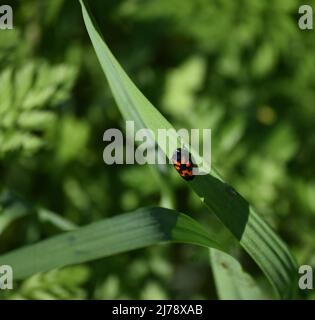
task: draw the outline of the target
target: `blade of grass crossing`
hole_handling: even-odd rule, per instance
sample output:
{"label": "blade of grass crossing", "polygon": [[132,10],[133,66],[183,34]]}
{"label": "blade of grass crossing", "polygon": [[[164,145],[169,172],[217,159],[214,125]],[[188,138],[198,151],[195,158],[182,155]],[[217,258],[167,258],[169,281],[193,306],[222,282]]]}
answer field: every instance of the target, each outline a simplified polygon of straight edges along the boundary
{"label": "blade of grass crossing", "polygon": [[[243,197],[238,194],[235,190],[222,180],[216,172],[212,170],[212,174],[197,176],[192,182],[187,182],[209,209],[209,211],[215,214],[230,231],[261,268],[281,298],[290,298],[294,296],[297,286],[297,269],[295,261],[287,247],[268,225],[254,211]],[[126,74],[105,43],[97,29],[88,11],[84,1],[80,0],[84,21],[96,53],[113,93],[120,111],[126,120],[134,120],[137,128],[150,128],[156,135],[159,129],[166,129],[173,130],[172,136],[174,139],[169,146],[159,145],[165,154],[169,156],[169,151],[177,148],[181,140],[172,126],[153,105],[149,102]],[[198,161],[200,155],[191,149],[192,156]]]}
{"label": "blade of grass crossing", "polygon": [[112,218],[107,219],[67,232],[32,245],[21,248],[0,256],[0,265],[9,265],[14,269],[14,280],[22,279],[37,273],[44,272],[57,268],[101,258],[115,254],[161,243],[174,242],[189,243],[206,247],[213,247],[222,250],[221,246],[217,243],[215,237],[207,232],[200,224],[188,216],[169,209],[159,208],[144,208],[133,212],[116,216]]}

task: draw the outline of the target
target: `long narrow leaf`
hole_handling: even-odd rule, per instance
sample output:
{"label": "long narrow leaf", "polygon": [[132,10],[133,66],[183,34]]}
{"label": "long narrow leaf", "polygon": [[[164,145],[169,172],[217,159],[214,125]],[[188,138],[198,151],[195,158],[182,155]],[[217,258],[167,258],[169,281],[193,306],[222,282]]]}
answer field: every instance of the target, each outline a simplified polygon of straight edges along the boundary
{"label": "long narrow leaf", "polygon": [[[270,227],[267,223],[260,218],[243,198],[222,180],[213,170],[211,175],[198,176],[189,184],[204,202],[211,212],[215,214],[230,231],[264,272],[281,298],[291,298],[296,293],[296,264],[291,254],[286,246]],[[133,83],[119,64],[105,43],[90,15],[84,2],[80,0],[85,24],[98,58],[108,81],[120,111],[126,120],[134,120],[138,128],[149,128],[155,133],[160,129],[173,129],[172,125],[168,122],[154,106],[150,103]],[[198,160],[200,156],[191,150],[193,157]],[[163,145],[158,146],[168,155],[168,151]],[[178,141],[179,137],[174,133],[174,141]],[[174,143],[173,150],[177,147]]]}
{"label": "long narrow leaf", "polygon": [[263,293],[253,278],[249,274],[244,271],[239,263],[233,257],[229,255],[224,252],[214,249],[210,249],[210,260],[212,268],[217,291],[220,300],[257,300],[266,299]]}
{"label": "long narrow leaf", "polygon": [[22,279],[40,272],[45,272],[53,269],[84,262],[143,247],[165,242],[174,242],[189,243],[207,247],[212,247],[222,250],[213,237],[198,223],[188,216],[169,209],[157,208],[145,208],[129,213],[120,215],[79,228],[26,247],[21,248],[1,256],[0,257],[0,265],[9,265],[13,268],[15,280]]}

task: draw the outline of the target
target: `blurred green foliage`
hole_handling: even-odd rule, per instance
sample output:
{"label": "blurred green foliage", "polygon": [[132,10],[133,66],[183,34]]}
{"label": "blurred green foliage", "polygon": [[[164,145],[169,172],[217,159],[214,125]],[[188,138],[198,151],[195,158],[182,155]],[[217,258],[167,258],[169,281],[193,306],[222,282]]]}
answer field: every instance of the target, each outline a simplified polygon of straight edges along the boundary
{"label": "blurred green foliage", "polygon": [[[254,0],[233,1],[183,0],[92,0],[90,5],[107,42],[116,56],[140,88],[176,128],[212,128],[212,163],[257,209],[277,230],[292,249],[300,264],[315,264],[314,230],[315,226],[315,106],[315,31],[301,31],[298,27],[298,8],[304,1],[280,0],[273,2]],[[0,253],[35,242],[71,228],[142,206],[157,204],[168,205],[192,215],[219,233],[226,233],[216,219],[208,216],[199,201],[174,174],[164,182],[147,166],[105,166],[102,156],[105,145],[102,140],[103,132],[112,127],[125,128],[88,38],[77,1],[51,0],[6,1],[14,9],[14,30],[0,32],[0,220]],[[108,299],[113,298],[217,298],[209,264],[207,250],[186,245],[174,245],[144,249],[33,277],[17,284],[13,292],[0,293],[5,298],[63,298],[67,299],[86,298]],[[246,255],[241,258],[252,274],[258,272]],[[300,292],[302,298],[315,298],[315,292]],[[168,186],[161,191],[161,183]],[[315,8],[315,1],[308,2]]]}

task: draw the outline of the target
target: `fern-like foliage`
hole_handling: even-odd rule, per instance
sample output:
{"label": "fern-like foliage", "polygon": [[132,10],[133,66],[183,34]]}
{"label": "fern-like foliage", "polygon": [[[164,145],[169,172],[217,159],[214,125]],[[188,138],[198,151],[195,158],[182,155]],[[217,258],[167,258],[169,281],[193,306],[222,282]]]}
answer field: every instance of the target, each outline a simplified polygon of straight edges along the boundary
{"label": "fern-like foliage", "polygon": [[69,65],[50,65],[46,62],[33,61],[16,70],[11,67],[8,67],[0,73],[0,135],[0,157],[3,158],[6,154],[14,152],[22,153],[22,155],[31,155],[45,145],[45,137],[50,129],[54,126],[57,118],[56,111],[56,107],[62,105],[68,100],[76,75],[76,69]]}

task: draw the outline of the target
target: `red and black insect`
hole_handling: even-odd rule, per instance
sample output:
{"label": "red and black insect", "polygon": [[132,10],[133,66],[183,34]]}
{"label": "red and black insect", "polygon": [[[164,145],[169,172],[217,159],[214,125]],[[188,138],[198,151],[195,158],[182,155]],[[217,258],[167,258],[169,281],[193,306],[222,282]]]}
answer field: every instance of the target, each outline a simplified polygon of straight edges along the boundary
{"label": "red and black insect", "polygon": [[191,180],[194,178],[193,171],[193,167],[194,167],[190,153],[187,150],[179,148],[174,151],[172,158],[172,161],[175,168],[180,175],[186,180]]}

